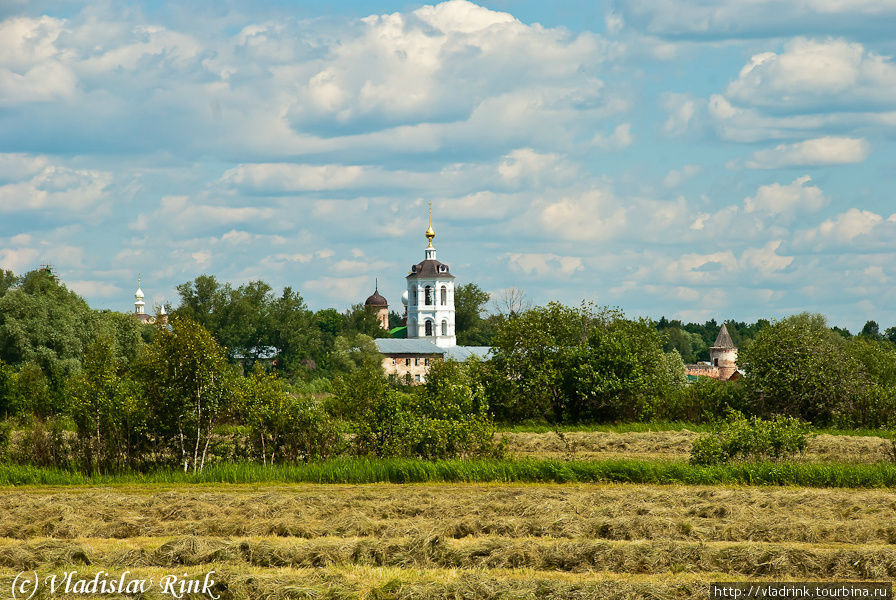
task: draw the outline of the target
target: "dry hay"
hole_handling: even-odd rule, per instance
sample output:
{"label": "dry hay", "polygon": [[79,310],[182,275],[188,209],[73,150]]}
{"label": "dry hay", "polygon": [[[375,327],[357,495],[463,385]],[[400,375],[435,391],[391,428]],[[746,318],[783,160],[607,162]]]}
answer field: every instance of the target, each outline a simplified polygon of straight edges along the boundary
{"label": "dry hay", "polygon": [[[508,451],[514,457],[553,458],[583,460],[593,460],[617,458],[652,459],[688,459],[693,440],[700,434],[685,429],[673,431],[615,433],[611,432],[564,432],[561,436],[554,432],[540,433],[500,433],[508,438]],[[879,437],[820,434],[811,438],[807,450],[799,459],[805,461],[868,463],[889,460],[890,441]]]}
{"label": "dry hay", "polygon": [[259,598],[553,598],[706,597],[706,582],[727,579],[830,579],[875,580],[896,578],[896,496],[890,490],[631,485],[379,485],[355,486],[304,485],[255,488],[249,486],[80,488],[0,490],[0,584],[22,569],[48,573],[74,568],[80,572],[208,572],[221,573],[225,599]]}
{"label": "dry hay", "polygon": [[575,538],[580,537],[613,540],[643,540],[740,541],[881,544],[896,544],[896,496],[886,490],[630,485],[379,485],[354,486],[286,486],[273,491],[258,492],[244,487],[202,489],[171,489],[154,494],[137,492],[27,491],[0,491],[0,537],[19,539],[48,538],[67,539],[193,536],[208,537],[284,537],[312,539],[322,537],[370,537],[385,538],[435,536],[454,538],[486,536]]}

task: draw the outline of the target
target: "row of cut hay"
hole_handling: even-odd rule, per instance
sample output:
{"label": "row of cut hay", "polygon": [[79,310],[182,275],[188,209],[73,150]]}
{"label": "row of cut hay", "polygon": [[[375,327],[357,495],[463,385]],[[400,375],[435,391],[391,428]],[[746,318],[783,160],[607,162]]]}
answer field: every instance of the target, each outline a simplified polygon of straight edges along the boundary
{"label": "row of cut hay", "polygon": [[162,470],[144,474],[98,475],[90,476],[58,470],[12,465],[0,466],[0,485],[65,485],[135,483],[227,483],[238,484],[295,483],[361,484],[365,483],[498,482],[560,483],[599,482],[708,485],[727,484],[752,485],[791,485],[815,487],[850,487],[859,488],[896,486],[896,463],[857,464],[847,463],[742,463],[704,467],[694,466],[684,462],[623,460],[583,461],[539,460],[443,460],[340,458],[306,464],[265,466],[253,463],[223,463],[210,465],[197,474],[173,470]]}
{"label": "row of cut hay", "polygon": [[741,486],[682,486],[591,484],[583,485],[475,484],[375,485],[353,486],[299,484],[261,488],[253,486],[164,486],[152,485],[85,488],[8,488],[0,491],[0,539],[158,537],[184,535],[232,537],[279,536],[311,538],[332,536],[339,537],[480,536],[633,539],[656,539],[836,543],[896,543],[896,495],[885,489],[806,488]]}
{"label": "row of cut hay", "polygon": [[257,538],[230,540],[185,536],[157,545],[158,541],[134,539],[130,544],[111,548],[89,542],[41,540],[0,547],[0,568],[12,571],[41,571],[64,567],[82,568],[93,565],[116,571],[140,567],[161,567],[174,569],[207,565],[245,565],[267,568],[316,568],[351,565],[429,569],[526,569],[573,572],[603,571],[632,574],[659,574],[672,572],[719,573],[753,577],[862,580],[893,579],[896,575],[896,549],[891,546],[821,546],[806,544],[782,544],[654,541],[648,542],[615,542],[587,539],[555,540],[551,539],[487,537],[458,540],[436,537],[382,539],[370,538],[325,538],[310,540],[297,539]]}
{"label": "row of cut hay", "polygon": [[[366,567],[269,570],[240,566],[214,565],[212,593],[221,600],[288,600],[313,598],[331,600],[451,600],[478,599],[550,600],[571,599],[630,600],[634,598],[649,598],[653,600],[704,600],[708,595],[709,584],[705,578],[686,574],[667,574],[651,576],[630,576],[604,572],[574,574],[532,571],[413,569]],[[151,579],[156,583],[171,571],[167,569],[135,568],[128,576],[134,579]],[[203,580],[209,569],[183,568],[176,573],[190,579]],[[172,594],[163,595],[156,584],[147,594],[138,596],[146,600],[171,600]],[[47,598],[86,597],[82,595],[51,595],[43,587],[33,598],[41,600]],[[0,588],[10,590],[14,575],[0,573]],[[101,569],[91,567],[79,570],[78,576],[90,578]],[[208,600],[208,595],[188,594],[183,598]]]}
{"label": "row of cut hay", "polygon": [[[689,430],[643,432],[588,432],[576,431],[563,433],[562,437],[554,433],[512,432],[499,434],[508,438],[508,451],[515,457],[585,459],[591,460],[611,458],[637,458],[642,459],[661,458],[686,460],[690,453],[692,442],[699,434]],[[805,452],[798,458],[798,462],[842,462],[869,463],[885,461],[891,457],[892,445],[890,440],[879,437],[820,434],[811,438]]]}

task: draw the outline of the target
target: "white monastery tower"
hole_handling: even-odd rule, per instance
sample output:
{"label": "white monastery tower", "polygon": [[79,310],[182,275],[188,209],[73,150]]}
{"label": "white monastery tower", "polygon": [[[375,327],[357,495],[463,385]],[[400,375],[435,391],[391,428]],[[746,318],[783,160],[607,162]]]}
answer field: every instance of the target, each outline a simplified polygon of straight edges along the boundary
{"label": "white monastery tower", "polygon": [[456,346],[454,292],[454,277],[449,271],[449,267],[436,259],[436,250],[432,243],[435,234],[431,222],[431,202],[430,211],[429,226],[425,234],[428,241],[423,261],[412,266],[407,278],[407,293],[408,297],[407,310],[407,337],[428,339],[440,347],[447,348]]}
{"label": "white monastery tower", "polygon": [[144,294],[141,288],[141,280],[138,276],[138,287],[135,293],[135,314],[139,316],[145,314],[145,309]]}
{"label": "white monastery tower", "polygon": [[135,309],[134,314],[137,319],[144,323],[150,323],[154,321],[153,317],[145,312],[145,308],[144,293],[141,287],[141,280],[138,276],[138,287],[135,293],[135,304],[134,302]]}

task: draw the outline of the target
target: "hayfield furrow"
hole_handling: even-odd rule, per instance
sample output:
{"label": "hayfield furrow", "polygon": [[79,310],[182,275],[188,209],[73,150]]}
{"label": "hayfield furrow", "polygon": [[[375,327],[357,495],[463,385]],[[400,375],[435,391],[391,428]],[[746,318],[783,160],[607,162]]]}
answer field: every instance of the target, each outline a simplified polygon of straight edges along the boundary
{"label": "hayfield furrow", "polygon": [[[481,599],[548,600],[572,599],[583,600],[630,600],[636,598],[659,600],[706,600],[711,577],[713,581],[752,581],[748,578],[718,574],[668,573],[657,575],[622,574],[597,571],[577,573],[523,569],[424,569],[391,567],[341,566],[307,569],[295,568],[269,569],[241,566],[215,565],[213,592],[223,600],[277,600],[319,598],[331,600],[477,600]],[[169,569],[135,568],[129,574],[130,578],[159,580],[170,573]],[[209,569],[184,568],[177,573],[201,579]],[[0,589],[8,589],[14,575],[0,568]],[[171,595],[161,595],[157,586],[141,597],[147,600],[170,599]],[[40,594],[35,598],[84,598],[82,594],[58,593],[54,595]],[[90,578],[100,569],[87,568],[78,570],[78,576]],[[185,598],[209,598],[200,594],[187,594]],[[124,597],[104,594],[105,598]]]}
{"label": "hayfield furrow", "polygon": [[[308,485],[265,486],[235,485],[131,485],[0,490],[0,590],[7,590],[18,572],[36,572],[45,577],[76,571],[79,577],[160,577],[173,574],[199,578],[214,570],[220,600],[316,598],[370,600],[593,598],[706,598],[709,581],[875,581],[896,579],[896,494],[892,490],[650,485],[520,484]],[[42,592],[34,598],[86,597]],[[147,599],[170,598],[156,590],[142,596]]]}
{"label": "hayfield furrow", "polygon": [[792,542],[864,544],[896,544],[896,493],[888,490],[741,487],[621,485],[383,485],[331,486],[304,485],[269,487],[261,490],[246,486],[153,487],[137,486],[101,488],[0,490],[0,537],[19,539],[52,537],[61,539],[154,537],[179,535],[233,537],[271,536],[313,539],[323,537],[430,537],[457,538],[488,536],[641,540]]}
{"label": "hayfield furrow", "polygon": [[187,536],[166,540],[146,538],[112,542],[91,540],[42,540],[0,545],[0,568],[21,571],[101,565],[107,569],[119,571],[130,568],[165,567],[172,569],[218,565],[275,568],[316,568],[332,566],[359,566],[428,569],[529,569],[541,571],[581,572],[596,571],[636,574],[721,572],[752,577],[840,578],[862,580],[893,579],[896,575],[896,546],[859,545],[770,544],[742,542],[603,541],[582,538],[566,540],[536,538],[476,537],[459,540],[440,538],[323,538],[311,540],[272,538],[221,539]]}

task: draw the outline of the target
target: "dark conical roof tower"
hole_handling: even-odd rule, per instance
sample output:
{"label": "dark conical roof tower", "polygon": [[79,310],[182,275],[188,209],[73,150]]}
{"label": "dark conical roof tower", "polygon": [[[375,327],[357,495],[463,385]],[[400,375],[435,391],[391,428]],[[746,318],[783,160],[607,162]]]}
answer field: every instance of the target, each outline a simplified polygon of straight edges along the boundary
{"label": "dark conical roof tower", "polygon": [[725,324],[723,324],[715,341],[713,345],[714,348],[736,348],[730,335],[728,332]]}

